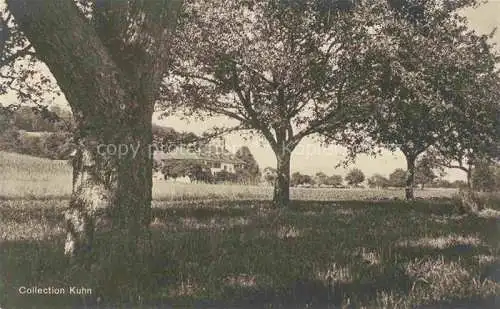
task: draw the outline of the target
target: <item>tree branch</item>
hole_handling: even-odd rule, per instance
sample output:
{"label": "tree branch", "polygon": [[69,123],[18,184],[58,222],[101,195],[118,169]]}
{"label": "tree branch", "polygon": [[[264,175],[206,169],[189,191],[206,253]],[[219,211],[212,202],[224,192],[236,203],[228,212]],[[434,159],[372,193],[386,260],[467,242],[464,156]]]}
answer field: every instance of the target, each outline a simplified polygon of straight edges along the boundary
{"label": "tree branch", "polygon": [[223,108],[221,108],[213,107],[208,105],[203,108],[207,110],[207,111],[219,114],[232,118],[241,122],[249,122],[250,120],[242,115],[239,115],[233,112],[227,110]]}
{"label": "tree branch", "polygon": [[236,69],[233,66],[232,74],[233,88],[238,96],[240,101],[242,104],[245,110],[249,116],[248,120],[250,125],[252,125],[257,129],[261,131],[264,136],[268,141],[273,149],[276,149],[277,143],[272,134],[268,128],[262,125],[256,112],[253,108],[251,104],[251,93],[248,89],[246,95],[244,94],[243,90],[240,86],[240,84]]}
{"label": "tree branch", "polygon": [[183,77],[190,78],[198,79],[212,83],[219,86],[222,84],[220,81],[203,76],[197,75],[195,74],[183,73],[179,71],[173,70],[172,73],[173,74]]}
{"label": "tree branch", "polygon": [[260,72],[243,63],[241,63],[233,59],[228,60],[232,62],[235,64],[240,66],[256,75],[264,81],[273,87],[276,87],[277,85],[274,81],[270,80],[266,77]]}

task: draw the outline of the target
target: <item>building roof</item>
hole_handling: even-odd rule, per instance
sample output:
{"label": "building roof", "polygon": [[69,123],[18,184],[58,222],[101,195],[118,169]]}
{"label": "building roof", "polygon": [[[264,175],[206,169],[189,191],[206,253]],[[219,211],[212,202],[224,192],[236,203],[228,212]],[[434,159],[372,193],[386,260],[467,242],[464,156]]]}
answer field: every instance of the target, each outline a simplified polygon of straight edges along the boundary
{"label": "building roof", "polygon": [[160,161],[163,160],[196,160],[214,162],[228,163],[237,164],[246,164],[246,162],[235,157],[229,152],[215,153],[217,152],[208,152],[194,151],[184,148],[177,148],[172,151],[167,153],[160,151],[155,151],[153,155],[154,160]]}

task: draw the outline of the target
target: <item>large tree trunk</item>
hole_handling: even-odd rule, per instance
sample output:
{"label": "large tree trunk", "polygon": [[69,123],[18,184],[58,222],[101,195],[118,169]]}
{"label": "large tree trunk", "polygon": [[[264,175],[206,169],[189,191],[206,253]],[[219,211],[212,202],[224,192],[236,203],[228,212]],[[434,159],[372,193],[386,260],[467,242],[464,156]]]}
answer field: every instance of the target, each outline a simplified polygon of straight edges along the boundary
{"label": "large tree trunk", "polygon": [[407,175],[405,191],[405,196],[406,200],[413,200],[414,198],[414,190],[415,170],[415,160],[417,160],[413,157],[408,156],[406,157],[407,163]]}
{"label": "large tree trunk", "polygon": [[281,151],[278,153],[276,153],[277,163],[277,177],[274,186],[273,205],[278,208],[283,208],[289,205],[290,197],[290,165],[291,153],[286,151]]}
{"label": "large tree trunk", "polygon": [[21,0],[7,0],[8,7],[25,35],[36,50],[36,54],[49,68],[72,108],[78,130],[75,138],[80,145],[73,160],[74,166],[73,192],[66,218],[68,233],[65,250],[69,255],[83,257],[91,249],[95,222],[105,221],[106,216],[110,216],[112,230],[125,240],[125,248],[120,248],[115,257],[133,262],[138,254],[145,252],[143,246],[147,241],[150,216],[152,177],[152,159],[149,147],[151,143],[151,123],[156,91],[162,76],[157,71],[159,66],[147,58],[133,59],[140,64],[133,70],[121,68],[95,31],[78,10],[73,0],[47,0],[43,1]]}
{"label": "large tree trunk", "polygon": [[[78,148],[73,158],[73,190],[69,208],[65,214],[67,229],[67,237],[65,245],[65,253],[84,262],[89,262],[88,257],[92,247],[94,230],[97,226],[98,232],[103,232],[112,228],[114,232],[120,234],[122,239],[128,241],[126,248],[120,249],[120,253],[130,258],[135,254],[137,245],[147,241],[147,230],[150,220],[151,190],[151,168],[152,162],[148,147],[150,140],[150,129],[137,127],[136,132],[131,132],[129,128],[124,128],[119,136],[120,140],[129,142],[115,143],[105,142],[105,138],[95,133],[78,139]],[[140,126],[151,126],[151,119]]]}

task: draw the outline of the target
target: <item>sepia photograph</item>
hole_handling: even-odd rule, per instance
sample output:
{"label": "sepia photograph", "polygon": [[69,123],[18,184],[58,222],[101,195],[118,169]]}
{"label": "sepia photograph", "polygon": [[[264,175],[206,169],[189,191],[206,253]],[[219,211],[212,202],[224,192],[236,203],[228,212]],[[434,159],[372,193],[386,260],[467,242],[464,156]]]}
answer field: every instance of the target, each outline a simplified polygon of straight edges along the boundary
{"label": "sepia photograph", "polygon": [[500,31],[500,0],[0,0],[0,309],[178,309],[500,309]]}

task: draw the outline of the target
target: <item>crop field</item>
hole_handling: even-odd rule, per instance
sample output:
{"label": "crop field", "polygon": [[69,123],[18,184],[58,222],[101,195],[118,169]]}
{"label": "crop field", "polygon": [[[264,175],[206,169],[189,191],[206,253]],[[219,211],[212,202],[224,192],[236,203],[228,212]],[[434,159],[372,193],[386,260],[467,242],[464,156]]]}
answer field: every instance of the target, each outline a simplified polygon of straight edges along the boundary
{"label": "crop field", "polygon": [[[71,180],[69,166],[64,162],[50,161],[0,152],[0,242],[0,308],[301,308],[498,308],[500,301],[500,244],[498,237],[500,230],[500,197],[493,195],[487,197],[488,209],[477,216],[458,215],[454,210],[453,192],[442,190],[418,190],[416,195],[425,199],[408,202],[391,198],[403,196],[398,190],[294,189],[292,193],[293,201],[289,209],[278,212],[270,207],[271,188],[218,185],[203,185],[155,183],[152,230],[154,245],[153,254],[145,265],[149,275],[143,278],[144,286],[130,286],[130,270],[121,269],[118,276],[111,278],[101,275],[114,266],[101,256],[90,270],[70,265],[63,254],[64,230],[62,211],[67,205]],[[91,295],[23,295],[18,290],[22,287],[84,287],[92,290]],[[104,244],[98,236],[95,246],[105,252]]]}

